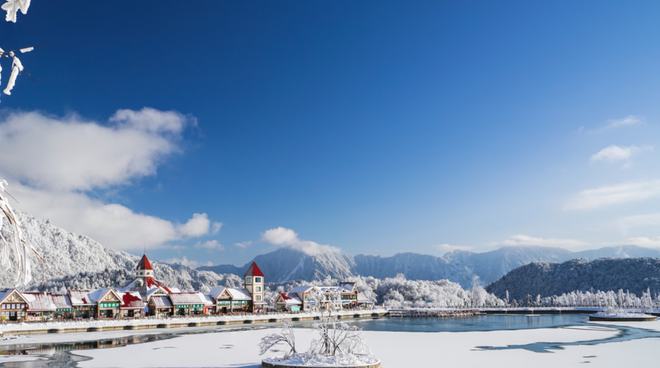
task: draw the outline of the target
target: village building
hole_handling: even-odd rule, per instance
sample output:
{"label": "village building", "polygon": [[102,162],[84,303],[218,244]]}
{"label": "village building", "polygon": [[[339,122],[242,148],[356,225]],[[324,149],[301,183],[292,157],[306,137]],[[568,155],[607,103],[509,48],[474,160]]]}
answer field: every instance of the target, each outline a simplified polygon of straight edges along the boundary
{"label": "village building", "polygon": [[147,302],[148,308],[148,315],[160,318],[172,316],[174,313],[174,308],[168,295],[153,295],[149,297]]}
{"label": "village building", "polygon": [[[0,321],[40,321],[56,319],[90,319],[142,318],[149,316],[164,318],[175,316],[199,316],[213,314],[246,313],[259,313],[266,310],[265,293],[265,276],[257,264],[253,261],[244,274],[244,288],[238,288],[222,286],[215,287],[206,294],[195,291],[181,291],[167,286],[155,278],[153,266],[147,256],[143,255],[135,268],[135,279],[121,289],[103,288],[92,291],[70,290],[65,294],[55,294],[33,291],[21,293],[15,289],[0,289]],[[283,312],[291,312],[346,309],[373,307],[374,302],[359,292],[354,282],[343,282],[336,286],[303,286],[297,287],[288,292],[279,292],[271,309]]]}
{"label": "village building", "polygon": [[138,263],[135,269],[135,279],[131,282],[123,287],[120,291],[129,292],[139,292],[142,299],[146,301],[150,296],[159,291],[165,294],[168,294],[175,291],[167,286],[162,282],[156,279],[152,264],[145,253]]}
{"label": "village building", "polygon": [[145,304],[139,292],[118,292],[121,299],[120,308],[120,318],[140,318],[145,316]]}
{"label": "village building", "polygon": [[242,289],[226,287],[214,287],[207,295],[211,302],[213,303],[209,313],[218,314],[224,314],[238,312],[246,312],[251,310],[252,297],[246,289]]}
{"label": "village building", "polygon": [[169,298],[173,306],[174,315],[181,316],[187,316],[204,315],[208,314],[209,307],[212,306],[212,302],[208,299],[200,292],[179,292],[175,293],[170,293]]}
{"label": "village building", "polygon": [[244,275],[244,286],[250,295],[251,297],[251,302],[250,311],[254,313],[264,312],[265,307],[264,294],[265,280],[265,276],[257,264],[253,261]]}
{"label": "village building", "polygon": [[339,284],[340,291],[341,297],[342,309],[352,309],[357,308],[359,304],[358,301],[358,291],[355,282],[345,281]]}
{"label": "village building", "polygon": [[299,312],[302,310],[303,303],[296,293],[292,293],[280,292],[276,298],[275,303],[275,307],[276,311],[283,312],[290,312],[294,313]]}
{"label": "village building", "polygon": [[88,295],[88,291],[69,291],[68,295],[71,305],[73,318],[79,319],[83,319],[92,318],[96,316],[96,307],[95,303],[91,302]]}
{"label": "village building", "polygon": [[120,315],[121,298],[116,291],[110,288],[102,288],[93,291],[88,294],[89,299],[96,308],[96,318],[103,319],[107,319],[118,318]]}
{"label": "village building", "polygon": [[49,294],[56,308],[55,312],[54,317],[58,319],[69,319],[73,317],[73,308],[69,296],[65,294]]}
{"label": "village building", "polygon": [[17,290],[13,288],[0,290],[0,321],[24,321],[27,315],[28,302]]}
{"label": "village building", "polygon": [[276,310],[284,312],[309,311],[322,310],[343,310],[361,308],[367,308],[375,304],[361,293],[359,293],[354,282],[346,282],[342,282],[337,286],[316,286],[308,285],[296,287],[288,292],[279,293],[275,301]]}
{"label": "village building", "polygon": [[26,319],[30,321],[45,321],[53,319],[57,308],[49,294],[44,292],[23,292],[21,294],[28,303]]}

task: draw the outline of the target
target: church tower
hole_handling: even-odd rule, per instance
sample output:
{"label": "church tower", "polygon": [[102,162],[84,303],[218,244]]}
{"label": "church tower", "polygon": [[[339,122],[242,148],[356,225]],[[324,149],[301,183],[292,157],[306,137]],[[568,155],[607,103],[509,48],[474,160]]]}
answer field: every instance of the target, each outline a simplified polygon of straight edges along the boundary
{"label": "church tower", "polygon": [[150,261],[145,254],[144,254],[136,267],[135,274],[138,279],[142,280],[142,285],[146,287],[150,286],[153,282],[154,276],[154,271]]}
{"label": "church tower", "polygon": [[258,312],[263,311],[264,305],[264,288],[265,280],[264,275],[256,263],[257,262],[252,262],[252,263],[246,272],[244,276],[245,288],[250,294],[252,298],[252,312]]}

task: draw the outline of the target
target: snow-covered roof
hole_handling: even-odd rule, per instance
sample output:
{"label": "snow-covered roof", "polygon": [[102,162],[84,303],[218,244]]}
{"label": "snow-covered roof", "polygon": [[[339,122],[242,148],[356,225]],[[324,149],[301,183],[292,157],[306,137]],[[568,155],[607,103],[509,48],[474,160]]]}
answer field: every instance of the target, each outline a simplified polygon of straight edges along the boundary
{"label": "snow-covered roof", "polygon": [[142,286],[142,280],[137,278],[117,290],[119,292],[126,292],[136,290]]}
{"label": "snow-covered roof", "polygon": [[213,299],[217,299],[222,293],[226,288],[227,287],[221,286],[217,286],[215,287],[214,287],[209,291],[208,296],[212,298]]}
{"label": "snow-covered roof", "polygon": [[139,292],[124,292],[120,294],[121,300],[121,308],[144,308],[144,303]]}
{"label": "snow-covered roof", "polygon": [[67,295],[63,294],[51,294],[50,296],[52,300],[56,307],[57,308],[67,309],[72,307],[72,304],[70,299]]}
{"label": "snow-covered roof", "polygon": [[246,300],[248,301],[252,299],[248,290],[240,288],[234,288],[219,286],[221,287],[214,287],[207,295],[212,299],[218,299],[222,294],[226,292],[232,300]]}
{"label": "snow-covered roof", "polygon": [[37,311],[41,312],[46,311],[55,311],[56,307],[51,298],[47,293],[39,292],[24,292],[22,294],[28,304],[29,311]]}
{"label": "snow-covered roof", "polygon": [[8,288],[0,290],[0,303],[4,302],[4,300],[8,297],[14,292],[18,293],[18,295],[22,297],[22,296],[16,289],[12,288]]}
{"label": "snow-covered roof", "polygon": [[145,296],[145,300],[147,300],[153,296],[158,295],[166,295],[167,293],[168,292],[164,289],[160,287],[154,287],[147,289]]}
{"label": "snow-covered roof", "polygon": [[293,294],[294,293],[299,295],[302,296],[302,294],[311,290],[316,287],[309,285],[305,285],[303,286],[298,286],[293,288],[289,293],[289,294]]}
{"label": "snow-covered roof", "polygon": [[286,293],[280,293],[280,300],[286,304],[287,305],[301,305],[303,304],[299,297],[298,297],[294,295],[290,295]]}
{"label": "snow-covered roof", "polygon": [[227,291],[231,296],[233,300],[250,300],[252,299],[249,292],[245,289],[231,288],[226,288]]}
{"label": "snow-covered roof", "polygon": [[88,293],[89,300],[93,303],[97,303],[104,297],[109,293],[115,294],[114,295],[114,296],[121,300],[121,299],[113,289],[109,288],[100,288]]}
{"label": "snow-covered roof", "polygon": [[156,308],[171,308],[172,304],[170,298],[167,296],[155,296],[151,298]]}
{"label": "snow-covered roof", "polygon": [[341,282],[340,285],[339,285],[342,290],[346,292],[354,292],[355,290],[355,282],[351,282],[345,281],[346,282]]}
{"label": "snow-covered roof", "polygon": [[71,301],[72,306],[85,306],[94,304],[90,299],[88,295],[89,291],[69,291],[70,303]]}
{"label": "snow-covered roof", "polygon": [[198,292],[180,292],[178,293],[173,293],[169,294],[170,299],[172,304],[176,305],[185,304],[209,304],[210,302],[202,293]]}

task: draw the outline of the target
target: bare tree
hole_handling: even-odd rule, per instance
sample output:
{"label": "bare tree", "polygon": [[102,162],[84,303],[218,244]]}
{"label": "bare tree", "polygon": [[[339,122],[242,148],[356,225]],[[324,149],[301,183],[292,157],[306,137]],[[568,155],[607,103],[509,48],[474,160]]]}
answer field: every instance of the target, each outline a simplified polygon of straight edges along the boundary
{"label": "bare tree", "polygon": [[269,351],[274,347],[280,344],[284,344],[288,346],[289,350],[285,355],[285,358],[293,355],[297,353],[296,348],[295,336],[289,324],[285,324],[279,333],[275,333],[264,336],[261,340],[259,346],[260,350],[260,354],[262,355]]}

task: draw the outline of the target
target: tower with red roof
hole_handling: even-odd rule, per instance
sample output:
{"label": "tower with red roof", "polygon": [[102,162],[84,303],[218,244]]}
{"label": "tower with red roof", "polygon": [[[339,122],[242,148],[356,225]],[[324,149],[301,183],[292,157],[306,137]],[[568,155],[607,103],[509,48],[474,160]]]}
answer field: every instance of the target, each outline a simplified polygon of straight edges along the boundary
{"label": "tower with red roof", "polygon": [[144,285],[149,285],[151,280],[153,280],[154,276],[154,271],[150,261],[145,253],[141,259],[138,263],[136,267],[135,274],[136,272],[136,277],[142,280]]}
{"label": "tower with red roof", "polygon": [[262,311],[265,304],[264,299],[264,290],[265,278],[263,273],[257,264],[253,261],[247,270],[244,276],[245,288],[251,294],[252,300],[252,311],[257,312]]}

